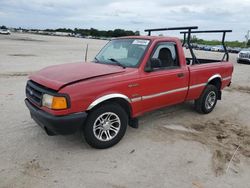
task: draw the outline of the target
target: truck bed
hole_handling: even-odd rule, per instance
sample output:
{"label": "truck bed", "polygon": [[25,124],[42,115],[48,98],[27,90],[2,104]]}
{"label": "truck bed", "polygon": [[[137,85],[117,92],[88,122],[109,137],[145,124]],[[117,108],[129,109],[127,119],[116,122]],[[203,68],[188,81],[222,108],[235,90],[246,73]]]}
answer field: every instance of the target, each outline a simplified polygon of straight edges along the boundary
{"label": "truck bed", "polygon": [[[197,58],[197,59],[199,63],[199,64],[203,64],[212,63],[221,62],[221,60],[209,59],[203,59]],[[191,61],[192,63],[192,58],[186,58],[186,61],[187,65],[190,65]],[[193,62],[192,64],[194,64]]]}

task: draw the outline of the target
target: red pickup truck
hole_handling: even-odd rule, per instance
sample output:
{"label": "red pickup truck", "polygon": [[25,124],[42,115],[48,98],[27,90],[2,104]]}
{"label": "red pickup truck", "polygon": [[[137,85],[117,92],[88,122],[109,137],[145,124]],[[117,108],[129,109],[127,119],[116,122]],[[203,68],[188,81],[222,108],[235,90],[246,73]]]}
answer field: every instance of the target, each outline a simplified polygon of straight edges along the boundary
{"label": "red pickup truck", "polygon": [[[192,56],[191,58],[186,58],[183,50],[183,45],[179,39],[174,37],[140,36],[124,37],[111,40],[97,55],[93,61],[88,63],[74,63],[52,66],[43,69],[30,76],[26,86],[26,97],[25,102],[30,112],[32,118],[50,135],[60,134],[64,135],[73,133],[80,130],[88,144],[96,148],[105,148],[110,147],[119,142],[124,135],[128,124],[129,125],[136,128],[138,125],[137,117],[147,112],[167,106],[192,100],[195,101],[195,108],[198,112],[206,114],[212,111],[221,95],[222,89],[230,85],[233,71],[233,64],[228,61],[228,54],[225,47],[225,54],[222,61],[207,59],[199,59],[195,57],[190,40],[191,34],[199,31],[194,31],[197,27],[184,27],[180,28],[164,28],[164,30],[182,30],[187,29],[185,35],[188,34],[187,42]],[[150,33],[159,29],[146,30]],[[216,31],[224,34],[229,31]]]}

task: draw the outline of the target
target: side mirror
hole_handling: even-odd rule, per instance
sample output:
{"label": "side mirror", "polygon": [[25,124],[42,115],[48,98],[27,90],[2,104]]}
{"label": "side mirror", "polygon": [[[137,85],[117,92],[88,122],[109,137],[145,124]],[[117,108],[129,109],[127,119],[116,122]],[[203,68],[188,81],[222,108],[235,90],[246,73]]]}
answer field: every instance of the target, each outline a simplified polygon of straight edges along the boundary
{"label": "side mirror", "polygon": [[149,62],[148,61],[147,65],[144,70],[146,71],[144,72],[151,72],[155,69],[157,69],[161,67],[161,63],[160,59],[156,58],[151,58]]}
{"label": "side mirror", "polygon": [[145,68],[144,71],[147,72],[152,72],[153,70],[151,67],[150,63],[148,63]]}

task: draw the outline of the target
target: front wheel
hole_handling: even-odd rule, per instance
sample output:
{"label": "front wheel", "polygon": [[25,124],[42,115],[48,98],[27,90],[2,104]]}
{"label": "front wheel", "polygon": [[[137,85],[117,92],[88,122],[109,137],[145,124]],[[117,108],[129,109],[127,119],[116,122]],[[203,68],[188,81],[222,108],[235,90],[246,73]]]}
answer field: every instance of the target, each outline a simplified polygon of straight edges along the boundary
{"label": "front wheel", "polygon": [[203,92],[199,98],[200,99],[195,100],[195,109],[200,113],[207,114],[211,112],[214,108],[216,105],[218,97],[218,90],[216,86],[212,85],[208,85]]}
{"label": "front wheel", "polygon": [[116,144],[121,140],[124,135],[125,134],[128,122],[128,116],[124,109],[119,105],[117,104],[105,104],[95,109],[91,112],[90,113],[88,117],[85,125],[83,129],[83,132],[86,142],[90,145],[95,148],[102,149],[110,147]]}

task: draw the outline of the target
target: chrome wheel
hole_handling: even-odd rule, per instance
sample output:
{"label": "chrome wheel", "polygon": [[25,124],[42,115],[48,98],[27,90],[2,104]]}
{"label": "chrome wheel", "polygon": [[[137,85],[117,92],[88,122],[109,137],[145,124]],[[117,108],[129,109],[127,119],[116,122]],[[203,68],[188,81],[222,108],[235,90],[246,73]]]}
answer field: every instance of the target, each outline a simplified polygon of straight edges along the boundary
{"label": "chrome wheel", "polygon": [[210,110],[215,105],[216,101],[216,97],[217,97],[215,92],[213,91],[211,91],[207,96],[205,101],[205,105],[206,109]]}
{"label": "chrome wheel", "polygon": [[102,114],[95,120],[93,128],[93,131],[96,138],[101,141],[109,141],[113,139],[118,133],[120,129],[121,125],[121,122],[119,116],[112,112],[107,112]]}

